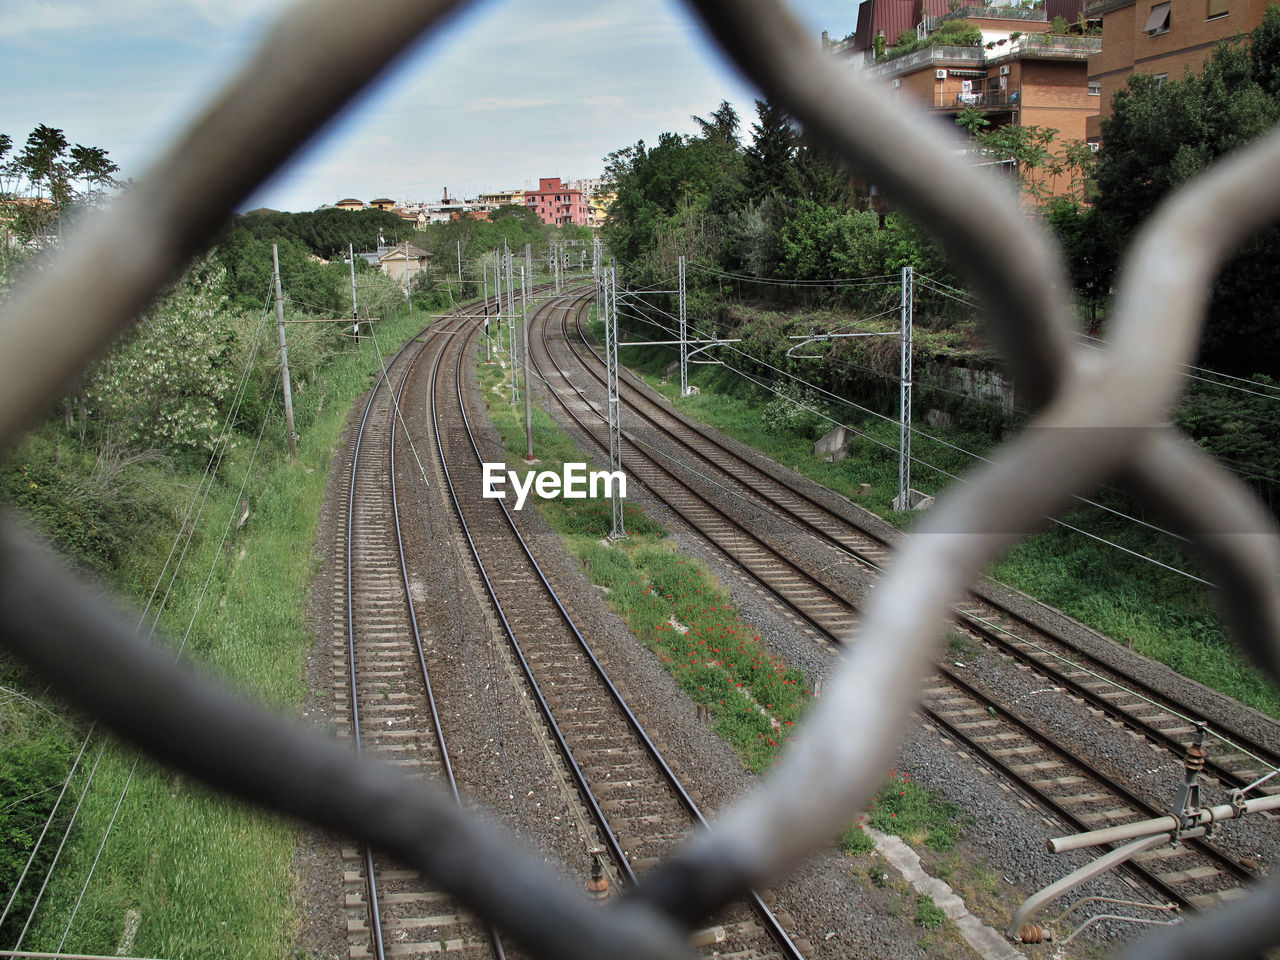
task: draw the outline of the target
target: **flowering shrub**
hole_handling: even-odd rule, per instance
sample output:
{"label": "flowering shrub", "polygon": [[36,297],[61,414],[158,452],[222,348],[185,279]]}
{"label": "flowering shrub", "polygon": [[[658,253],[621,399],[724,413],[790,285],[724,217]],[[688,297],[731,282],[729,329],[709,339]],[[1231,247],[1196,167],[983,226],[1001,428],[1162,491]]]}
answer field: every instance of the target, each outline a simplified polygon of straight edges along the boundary
{"label": "flowering shrub", "polygon": [[726,595],[695,562],[663,550],[639,553],[637,567],[646,578],[633,582],[627,592],[635,594],[633,605],[653,627],[637,633],[651,645],[693,700],[710,705],[718,732],[738,748],[749,768],[762,771],[774,761],[781,748],[790,740],[792,729],[811,699],[802,674],[779,661],[765,650],[758,635],[738,618]]}
{"label": "flowering shrub", "polygon": [[828,424],[817,412],[823,410],[823,403],[816,392],[793,382],[788,381],[777,388],[777,396],[764,406],[760,420],[766,432],[778,436],[789,434],[811,439],[817,438]]}
{"label": "flowering shrub", "polygon": [[234,389],[238,372],[232,362],[235,315],[225,308],[226,298],[215,292],[221,287],[221,267],[204,277],[196,266],[144,317],[93,370],[85,390],[86,412],[98,429],[132,448],[154,448],[172,452],[212,449],[222,424],[224,407]]}

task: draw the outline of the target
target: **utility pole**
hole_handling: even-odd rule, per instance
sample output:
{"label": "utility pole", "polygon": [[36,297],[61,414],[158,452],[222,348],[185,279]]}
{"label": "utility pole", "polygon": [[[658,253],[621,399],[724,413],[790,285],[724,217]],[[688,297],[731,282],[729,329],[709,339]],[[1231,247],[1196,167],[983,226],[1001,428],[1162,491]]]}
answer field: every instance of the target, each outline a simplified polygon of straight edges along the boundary
{"label": "utility pole", "polygon": [[528,273],[530,285],[532,285],[533,272],[532,267],[532,261],[531,244],[525,244],[525,264],[527,273]]}
{"label": "utility pole", "polygon": [[504,314],[502,298],[501,260],[500,256],[495,247],[493,254],[495,266],[495,288],[496,310],[499,320],[499,326],[502,327],[502,318]]}
{"label": "utility pole", "polygon": [[[607,309],[605,314],[607,402],[610,443],[610,473],[621,472],[621,441],[617,351],[617,319],[616,298],[617,294],[616,267],[611,263],[606,284]],[[618,539],[626,537],[622,505],[618,495],[618,482],[611,483],[611,525],[610,539]]]}
{"label": "utility pole", "polygon": [[532,435],[531,392],[529,373],[529,357],[530,353],[529,342],[528,313],[528,289],[525,271],[522,267],[521,274],[522,312],[521,317],[524,378],[524,399],[527,443],[525,460],[534,461]]}
{"label": "utility pole", "polygon": [[560,257],[558,251],[552,245],[553,261],[553,266],[555,290],[556,295],[561,294],[560,265]]}
{"label": "utility pole", "polygon": [[492,364],[490,333],[490,316],[487,279],[487,256],[483,255],[480,258],[482,266],[482,282],[484,306],[484,328],[486,352],[486,365]]}
{"label": "utility pole", "polygon": [[902,330],[900,368],[900,423],[899,496],[896,507],[900,510],[911,510],[910,489],[912,379],[912,352],[914,281],[913,267],[909,265],[902,268],[901,291],[901,324]]}
{"label": "utility pole", "polygon": [[288,365],[282,292],[278,259],[278,246],[273,243],[273,273],[275,297],[282,370],[282,382],[288,444],[291,459],[296,461],[297,455],[291,392],[291,384]]}
{"label": "utility pole", "polygon": [[688,348],[685,256],[681,255],[678,261],[678,311],[680,344],[679,348],[680,374],[680,397],[687,397],[689,392],[688,379]]}
{"label": "utility pole", "polygon": [[349,243],[349,257],[351,286],[353,310],[353,332],[355,344],[358,350],[359,344],[359,325],[357,293],[354,262],[353,245]]}
{"label": "utility pole", "polygon": [[463,298],[463,294],[462,290],[463,286],[462,263],[461,254],[461,242],[456,240],[458,276],[459,290],[458,299],[460,302]]}
{"label": "utility pole", "polygon": [[408,301],[410,317],[413,315],[413,306],[411,292],[411,286],[409,270],[409,245],[407,240],[404,247],[405,286],[406,296]]}
{"label": "utility pole", "polygon": [[511,372],[512,392],[512,402],[515,403],[519,398],[519,386],[517,336],[517,324],[514,312],[514,295],[513,262],[509,250],[506,257],[507,300],[509,331],[509,340],[512,368]]}

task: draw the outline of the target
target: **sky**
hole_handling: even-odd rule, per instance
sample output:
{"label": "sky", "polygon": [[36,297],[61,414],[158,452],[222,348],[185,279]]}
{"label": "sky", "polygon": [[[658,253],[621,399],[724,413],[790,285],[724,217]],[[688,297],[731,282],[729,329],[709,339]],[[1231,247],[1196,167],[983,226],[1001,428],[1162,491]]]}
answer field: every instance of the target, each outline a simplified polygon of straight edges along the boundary
{"label": "sky", "polygon": [[[584,178],[602,175],[605,155],[642,139],[652,143],[660,132],[695,133],[692,115],[706,116],[727,98],[738,109],[746,132],[754,118],[754,90],[738,77],[679,2],[658,0],[478,0],[411,52],[396,69],[239,207],[305,211],[349,197],[435,202],[447,187],[450,197],[470,198],[488,190],[536,188],[538,177]],[[0,25],[0,87],[9,92],[0,111],[0,132],[10,135],[17,150],[38,123],[62,129],[70,142],[104,148],[126,176],[138,177],[252,53],[271,22],[293,4],[280,0],[5,0]],[[836,39],[853,31],[858,0],[790,0],[793,12],[818,36],[825,28]]]}

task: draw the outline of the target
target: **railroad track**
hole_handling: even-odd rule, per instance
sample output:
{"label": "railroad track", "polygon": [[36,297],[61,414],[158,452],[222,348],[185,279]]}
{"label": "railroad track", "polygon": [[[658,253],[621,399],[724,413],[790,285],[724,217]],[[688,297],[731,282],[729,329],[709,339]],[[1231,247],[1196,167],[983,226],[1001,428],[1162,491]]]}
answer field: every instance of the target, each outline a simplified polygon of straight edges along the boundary
{"label": "railroad track", "polygon": [[[437,451],[456,512],[476,565],[534,697],[539,705],[602,839],[598,852],[613,884],[630,884],[640,872],[657,863],[702,822],[697,806],[625,702],[546,579],[502,500],[482,498],[482,459],[471,429],[463,393],[463,363],[472,356],[474,332],[451,337],[433,365],[428,389]],[[692,940],[708,954],[748,959],[772,957],[801,958],[809,952],[805,941],[793,941],[760,895],[753,895],[749,901],[728,908]]]}
{"label": "railroad track", "polygon": [[[1052,634],[976,590],[955,607],[957,629],[1035,670],[1043,678],[1094,709],[1120,722],[1180,758],[1198,722],[1206,724],[1211,734],[1220,733],[1206,764],[1206,776],[1229,790],[1243,788],[1280,765],[1280,753],[1222,717],[1208,718],[1197,706],[1181,701],[1126,673],[1069,640]],[[704,428],[674,413],[627,373],[619,379],[627,409],[675,443],[680,459],[696,463],[712,480],[745,502],[780,515],[838,552],[878,572],[887,566],[894,544],[857,521],[854,508],[842,514],[732,450]],[[565,342],[585,371],[603,388],[603,362],[581,330],[581,311],[576,311],[574,336],[568,331],[568,313],[562,319]],[[1279,784],[1260,787],[1263,793],[1280,790]]]}
{"label": "railroad track", "polygon": [[[336,716],[358,749],[404,768],[411,776],[447,783],[457,793],[445,740],[438,718],[427,669],[430,635],[420,631],[401,542],[394,443],[397,403],[414,357],[431,342],[448,334],[431,330],[406,344],[374,386],[355,440],[342,525],[345,532],[340,545],[344,570],[334,608],[342,612],[334,633]],[[426,957],[444,952],[461,957],[504,957],[496,935],[414,871],[404,869],[365,847],[342,849],[349,949],[351,960]]]}
{"label": "railroad track", "polygon": [[[976,754],[1039,802],[1069,829],[1084,830],[1161,815],[1165,812],[1116,780],[1082,764],[1073,749],[1017,717],[952,670],[941,666],[924,694],[923,712],[951,741]],[[765,510],[772,504],[813,534],[873,567],[882,567],[890,546],[758,468],[632,389],[624,399],[689,456],[699,456],[695,470],[717,485]],[[1249,868],[1210,844],[1195,841],[1148,852],[1127,869],[1161,898],[1185,907],[1199,908],[1236,895],[1253,874]],[[710,539],[730,559],[739,563],[815,634],[834,646],[839,643],[856,613],[856,599],[844,596],[845,610],[833,611],[833,598],[843,595],[814,577],[798,582],[795,563],[759,538],[728,551],[720,524],[713,523]],[[717,507],[690,508],[692,488],[656,462],[653,444],[642,447],[625,431],[624,461],[629,472],[693,526],[703,528],[700,514],[725,515]],[[553,356],[544,328],[534,355],[553,394],[580,429],[605,450],[607,441],[600,404],[579,388]],[[1011,616],[974,597],[961,607],[962,624],[981,621],[977,636],[1040,670],[1043,661],[1056,662],[1044,643],[1007,641]],[[1224,783],[1244,785],[1253,774],[1244,760],[1232,767],[1221,763],[1210,773]],[[1160,745],[1180,749],[1169,730],[1160,731],[1134,717],[1133,724]],[[570,345],[568,318],[571,312],[580,317],[586,299],[560,315],[566,346]],[[1123,705],[1123,697],[1100,697],[1106,713],[1115,716]],[[1074,668],[1094,684],[1103,682],[1093,670]],[[1107,685],[1107,693],[1126,691],[1122,678]],[[1040,656],[1028,657],[1028,647]],[[1140,701],[1149,710],[1150,698]]]}

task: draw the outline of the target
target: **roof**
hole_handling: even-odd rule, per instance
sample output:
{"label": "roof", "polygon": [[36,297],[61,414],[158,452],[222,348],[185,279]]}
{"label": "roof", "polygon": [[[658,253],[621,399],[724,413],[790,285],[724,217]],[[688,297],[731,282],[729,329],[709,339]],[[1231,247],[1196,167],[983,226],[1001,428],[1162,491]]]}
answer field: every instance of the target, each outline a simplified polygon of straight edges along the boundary
{"label": "roof", "polygon": [[[913,29],[917,23],[916,12],[918,0],[864,0],[859,9],[858,23],[855,33],[854,51],[873,49],[876,36],[883,32],[889,45],[894,45],[903,30]],[[931,0],[923,0],[926,4]]]}
{"label": "roof", "polygon": [[375,199],[370,201],[371,204],[393,204],[396,202],[390,198],[384,198]]}
{"label": "roof", "polygon": [[385,253],[379,256],[379,260],[383,261],[395,259],[404,259],[407,251],[409,258],[416,259],[431,259],[431,254],[411,244],[399,244],[392,247]]}
{"label": "roof", "polygon": [[1084,13],[1085,0],[1045,0],[1045,11],[1047,18],[1050,20],[1059,15],[1070,24],[1076,23]]}
{"label": "roof", "polygon": [[339,200],[334,206],[357,204],[364,206],[364,202],[358,199],[350,198]]}
{"label": "roof", "polygon": [[913,25],[921,22],[927,17],[940,17],[951,11],[949,0],[915,0],[913,11]]}

